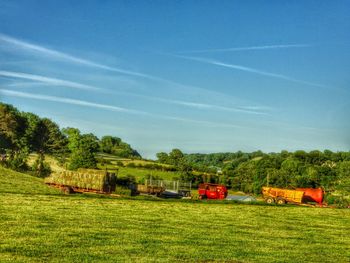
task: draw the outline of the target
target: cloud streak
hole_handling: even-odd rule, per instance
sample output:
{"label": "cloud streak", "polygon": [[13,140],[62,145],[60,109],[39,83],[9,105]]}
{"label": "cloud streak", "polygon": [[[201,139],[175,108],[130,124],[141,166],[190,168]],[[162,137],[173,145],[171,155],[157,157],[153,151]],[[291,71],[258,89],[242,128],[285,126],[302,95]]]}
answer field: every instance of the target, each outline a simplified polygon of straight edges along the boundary
{"label": "cloud streak", "polygon": [[169,99],[159,97],[143,95],[127,92],[115,92],[119,94],[132,96],[160,102],[173,104],[188,107],[197,109],[202,110],[215,110],[232,112],[236,112],[249,114],[262,115],[270,115],[264,111],[270,110],[272,109],[268,107],[256,106],[244,106],[228,107],[205,103],[200,103],[196,102],[179,100]]}
{"label": "cloud streak", "polygon": [[183,122],[194,124],[199,124],[208,126],[213,127],[240,128],[248,128],[241,126],[222,123],[218,123],[207,121],[195,120],[186,118],[153,114],[148,112],[136,110],[104,104],[97,103],[69,98],[38,94],[34,94],[3,89],[0,89],[0,93],[3,93],[4,95],[23,98],[54,102],[80,106],[101,109],[110,111],[130,114],[147,116],[161,119],[168,120]]}
{"label": "cloud streak", "polygon": [[[244,105],[232,107],[228,107],[205,103],[201,103],[189,101],[175,100],[158,97],[143,95],[129,92],[109,91],[105,91],[109,94],[116,94],[136,97],[158,102],[177,105],[200,110],[214,110],[221,111],[242,113],[246,114],[261,115],[271,115],[265,111],[271,110],[271,108],[258,106],[244,106]],[[34,82],[16,82],[4,85],[7,87],[13,87],[20,88],[33,87],[44,86],[46,87],[52,85],[64,85],[62,84],[53,84],[52,81],[48,82],[41,82],[38,81]],[[0,70],[0,77],[2,76],[2,72]],[[11,74],[3,74],[8,76]],[[34,81],[34,77],[30,79]],[[37,81],[37,76],[35,78]]]}
{"label": "cloud streak", "polygon": [[179,54],[199,53],[216,52],[231,52],[242,51],[261,50],[276,49],[295,48],[300,48],[311,47],[314,45],[308,44],[282,44],[278,45],[267,45],[259,46],[239,47],[227,48],[215,49],[211,49],[193,50],[177,52]]}
{"label": "cloud streak", "polygon": [[66,104],[82,106],[96,108],[113,111],[117,112],[121,112],[133,114],[140,114],[147,115],[147,113],[145,112],[134,110],[128,109],[126,108],[109,105],[96,103],[80,100],[62,97],[52,96],[48,95],[34,94],[28,93],[9,90],[3,89],[1,89],[0,92],[4,94],[9,96],[25,98],[46,101],[57,102]]}
{"label": "cloud streak", "polygon": [[[35,52],[50,58],[54,58],[70,62],[76,64],[102,69],[109,71],[121,73],[131,76],[140,77],[160,82],[169,85],[174,86],[174,88],[181,88],[186,90],[191,89],[191,90],[195,89],[203,91],[208,91],[201,88],[185,85],[155,76],[147,74],[131,71],[113,67],[78,57],[39,45],[34,44],[11,37],[0,33],[0,40],[7,43],[30,52]],[[176,100],[169,100],[161,98],[153,98],[151,99],[170,103],[199,109],[208,109],[255,114],[267,114],[263,112],[259,112],[261,108],[254,106],[230,107],[226,107],[202,103],[189,102]],[[75,88],[98,90],[97,88],[86,85],[68,81],[50,78],[42,76],[16,72],[2,71],[3,77],[6,73],[8,77],[13,77],[31,80],[34,81],[40,81],[44,83],[48,83],[54,85],[60,85]],[[255,109],[250,108],[255,107]]]}
{"label": "cloud streak", "polygon": [[262,115],[267,115],[269,114],[265,112],[261,112],[262,108],[257,106],[251,106],[231,107],[226,107],[217,105],[202,103],[193,102],[177,100],[170,100],[159,98],[155,98],[155,100],[161,101],[174,104],[188,107],[195,108],[202,110],[216,110],[232,112],[236,112],[249,114]]}
{"label": "cloud streak", "polygon": [[39,45],[34,44],[14,38],[0,33],[0,41],[10,44],[22,49],[42,54],[52,58],[68,61],[73,63],[87,66],[101,69],[111,71],[128,75],[150,79],[155,80],[160,80],[157,77],[150,75],[123,69],[109,66],[89,60],[85,59],[65,53],[52,49],[47,48]]}
{"label": "cloud streak", "polygon": [[230,64],[215,60],[211,59],[202,58],[187,56],[174,55],[177,57],[209,64],[218,66],[237,70],[241,71],[248,72],[260,75],[284,80],[301,84],[323,88],[329,88],[321,84],[306,81],[297,79],[281,74],[279,74],[268,72],[261,70],[240,65],[232,64]]}
{"label": "cloud streak", "polygon": [[14,78],[23,79],[34,81],[37,81],[43,83],[49,84],[55,86],[62,86],[76,89],[89,90],[97,91],[98,90],[103,90],[92,86],[79,83],[60,79],[55,78],[51,78],[39,75],[30,74],[26,73],[9,71],[0,70],[0,77]]}

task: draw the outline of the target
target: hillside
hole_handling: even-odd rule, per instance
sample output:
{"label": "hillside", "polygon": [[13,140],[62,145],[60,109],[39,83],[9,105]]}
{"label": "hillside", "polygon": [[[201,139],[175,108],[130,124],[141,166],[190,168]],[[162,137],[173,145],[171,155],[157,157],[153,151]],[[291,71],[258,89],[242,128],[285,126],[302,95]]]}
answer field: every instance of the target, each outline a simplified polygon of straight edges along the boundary
{"label": "hillside", "polygon": [[6,169],[0,166],[0,194],[10,193],[17,194],[40,195],[44,195],[61,194],[61,192],[55,189],[49,188],[45,185],[43,179],[35,177],[25,174]]}
{"label": "hillside", "polygon": [[307,208],[294,206],[279,207],[275,206],[244,205],[214,202],[168,200],[155,200],[104,198],[98,195],[62,195],[54,189],[46,187],[41,179],[0,168],[0,234],[1,238],[0,253],[1,261],[22,262],[73,262],[88,261],[109,262],[113,261],[154,262],[196,262],[200,261],[261,262],[347,262],[350,258],[350,235],[348,226],[350,225],[350,209]]}

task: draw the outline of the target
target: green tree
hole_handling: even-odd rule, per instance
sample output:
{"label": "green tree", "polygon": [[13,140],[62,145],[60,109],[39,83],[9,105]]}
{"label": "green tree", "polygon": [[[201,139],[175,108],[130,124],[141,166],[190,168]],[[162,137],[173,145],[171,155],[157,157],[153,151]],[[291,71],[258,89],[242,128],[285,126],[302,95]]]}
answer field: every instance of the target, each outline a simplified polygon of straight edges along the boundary
{"label": "green tree", "polygon": [[169,162],[169,157],[167,153],[163,152],[160,152],[156,154],[158,161],[158,162],[166,164]]}
{"label": "green tree", "polygon": [[48,118],[45,118],[37,120],[37,118],[31,115],[28,121],[30,129],[27,129],[27,134],[30,134],[31,149],[36,152],[37,152],[38,156],[33,168],[38,176],[47,176],[50,172],[49,165],[45,163],[45,154],[52,154],[57,153],[61,151],[65,148],[67,142],[65,137],[60,130],[59,126]]}
{"label": "green tree", "polygon": [[77,129],[68,128],[63,131],[68,135],[68,146],[71,152],[70,160],[68,168],[74,170],[81,168],[96,168],[97,162],[95,157],[95,153],[97,152],[99,148],[98,139],[95,135],[91,134],[83,134],[81,135],[79,130]]}
{"label": "green tree", "polygon": [[26,125],[26,121],[24,117],[22,117],[17,109],[11,105],[0,103],[0,148],[7,149],[19,150],[23,146],[21,143],[25,133]]}
{"label": "green tree", "polygon": [[170,164],[172,164],[176,166],[177,166],[183,161],[184,155],[181,151],[182,150],[177,149],[173,149],[169,154],[169,160]]}
{"label": "green tree", "polygon": [[0,103],[0,153],[6,152],[7,158],[4,163],[8,167],[15,170],[26,170],[27,168],[26,162],[29,152],[28,147],[25,143],[25,139],[26,122],[25,118],[21,116],[20,112],[14,107],[10,105],[6,104]]}
{"label": "green tree", "polygon": [[121,139],[117,137],[109,136],[103,136],[100,141],[100,149],[102,152],[109,153],[109,154],[112,153],[113,149],[118,147],[120,145],[121,141]]}

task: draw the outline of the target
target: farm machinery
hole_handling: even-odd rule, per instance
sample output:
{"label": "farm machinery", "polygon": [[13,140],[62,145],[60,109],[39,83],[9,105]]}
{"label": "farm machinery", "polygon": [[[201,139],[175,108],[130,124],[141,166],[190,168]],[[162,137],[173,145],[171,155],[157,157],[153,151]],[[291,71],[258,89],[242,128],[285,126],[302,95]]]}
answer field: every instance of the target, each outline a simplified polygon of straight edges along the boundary
{"label": "farm machinery", "polygon": [[132,186],[132,191],[136,194],[157,195],[155,196],[166,198],[191,198],[191,182],[174,181],[162,180],[157,180],[147,179],[144,184],[139,184]]}
{"label": "farm machinery", "polygon": [[321,188],[313,189],[315,188],[297,188],[293,190],[279,188],[269,187],[263,187],[262,192],[266,203],[270,204],[275,203],[281,205],[287,203],[301,204],[305,204],[308,202],[315,202],[319,205],[322,205],[324,193]]}
{"label": "farm machinery", "polygon": [[221,200],[226,198],[228,193],[226,186],[220,184],[202,183],[204,184],[200,184],[198,190],[199,198],[202,199],[219,199]]}

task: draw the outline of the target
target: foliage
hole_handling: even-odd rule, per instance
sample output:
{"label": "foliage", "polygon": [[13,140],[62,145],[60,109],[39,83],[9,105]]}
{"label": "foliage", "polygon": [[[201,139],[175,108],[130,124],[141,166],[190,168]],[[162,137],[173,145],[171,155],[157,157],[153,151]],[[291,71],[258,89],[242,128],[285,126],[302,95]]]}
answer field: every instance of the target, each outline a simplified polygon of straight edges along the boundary
{"label": "foliage", "polygon": [[26,126],[26,120],[20,114],[18,110],[11,105],[0,103],[0,149],[8,149],[19,150],[23,146],[22,141],[24,137]]}
{"label": "foliage", "polygon": [[4,166],[13,170],[20,171],[24,171],[28,169],[27,163],[26,162],[29,154],[27,148],[24,148],[20,150],[7,150],[6,159],[4,162],[5,165]]}
{"label": "foliage", "polygon": [[[267,185],[285,188],[310,187],[314,188],[321,187],[327,192],[342,195],[345,199],[350,196],[349,192],[350,180],[350,152],[332,152],[331,150],[306,152],[301,150],[294,152],[282,151],[279,153],[263,153],[259,151],[251,153],[244,153],[239,151],[235,153],[191,154],[183,154],[182,159],[180,153],[175,149],[169,154],[162,152],[157,154],[158,161],[162,163],[176,163],[176,169],[182,171],[181,180],[192,181],[193,185],[203,182],[223,183],[230,188],[248,193],[260,194],[262,186]],[[340,202],[340,198],[335,198],[336,202]]]}
{"label": "foliage", "polygon": [[126,187],[132,184],[135,184],[136,182],[136,178],[135,176],[130,174],[126,174],[125,176],[117,177],[117,185],[121,186],[125,186]]}
{"label": "foliage", "polygon": [[136,150],[132,149],[130,145],[122,141],[120,138],[111,136],[107,135],[109,136],[103,136],[100,141],[99,143],[99,147],[101,152],[115,155],[119,157],[128,158],[139,158],[141,157],[139,153]]}
{"label": "foliage", "polygon": [[72,170],[75,170],[79,168],[97,168],[97,161],[94,154],[98,151],[99,147],[98,143],[98,139],[95,135],[91,134],[81,134],[79,130],[75,128],[66,128],[62,130],[66,135],[68,139],[68,148],[71,153],[68,168]]}
{"label": "foliage", "polygon": [[46,177],[50,175],[52,171],[50,165],[46,162],[44,160],[44,155],[39,154],[37,158],[32,166],[32,170],[33,170],[36,176],[41,177]]}
{"label": "foliage", "polygon": [[23,170],[28,169],[26,164],[28,153],[35,152],[39,155],[38,159],[32,169],[39,169],[33,172],[39,176],[44,176],[48,174],[49,170],[45,161],[45,154],[51,154],[60,160],[61,165],[64,165],[68,158],[69,162],[68,168],[75,169],[82,167],[89,168],[95,168],[97,163],[95,158],[95,154],[101,147],[103,151],[110,152],[122,157],[127,157],[140,158],[140,155],[127,144],[117,137],[107,136],[102,137],[101,142],[94,134],[82,134],[77,128],[66,128],[61,131],[57,124],[47,118],[41,118],[33,113],[21,112],[11,105],[0,103],[0,154],[7,154],[1,157],[1,164],[16,170]]}

